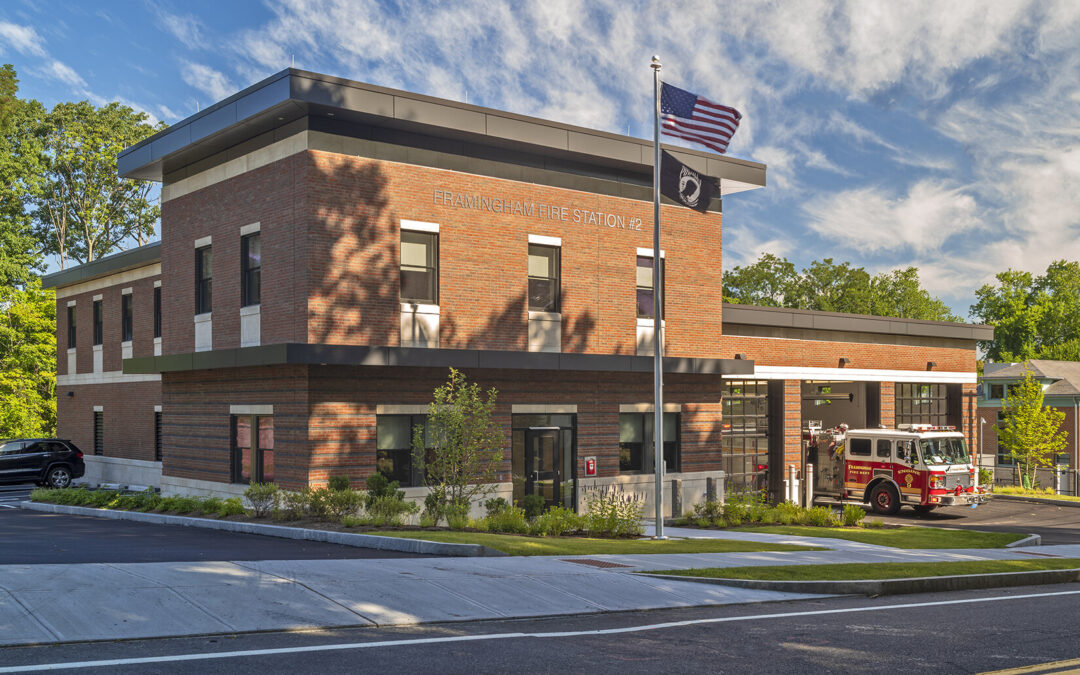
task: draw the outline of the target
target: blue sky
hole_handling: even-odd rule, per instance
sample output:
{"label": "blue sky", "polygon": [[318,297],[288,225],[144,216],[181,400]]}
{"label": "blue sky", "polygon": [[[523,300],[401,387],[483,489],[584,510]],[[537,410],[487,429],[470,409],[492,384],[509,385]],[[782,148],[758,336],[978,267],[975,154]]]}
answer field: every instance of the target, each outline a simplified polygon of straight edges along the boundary
{"label": "blue sky", "polygon": [[769,187],[725,199],[724,267],[750,262],[767,250],[801,265],[826,256],[853,262],[874,272],[916,264],[928,288],[966,316],[974,289],[1008,267],[1041,273],[1052,259],[1080,259],[1080,1],[912,1],[659,2],[652,4],[623,0],[463,1],[450,3],[275,0],[260,2],[154,0],[92,3],[8,0],[0,9],[0,59],[16,65],[23,94],[49,105],[66,100],[121,101],[168,123],[176,121],[294,62],[300,68],[620,133],[650,136],[651,54],[661,55],[666,80],[740,109],[744,119],[728,154],[767,163]]}

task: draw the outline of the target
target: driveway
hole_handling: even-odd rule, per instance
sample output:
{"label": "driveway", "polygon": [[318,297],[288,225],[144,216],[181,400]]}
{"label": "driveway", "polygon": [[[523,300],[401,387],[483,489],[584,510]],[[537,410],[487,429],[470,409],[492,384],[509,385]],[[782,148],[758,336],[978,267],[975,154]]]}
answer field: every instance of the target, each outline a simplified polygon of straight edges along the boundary
{"label": "driveway", "polygon": [[941,508],[920,517],[907,507],[895,516],[880,516],[870,513],[868,517],[881,519],[888,523],[1011,532],[1041,535],[1043,545],[1066,544],[1080,544],[1080,508],[1002,500],[993,500],[989,503],[979,506],[975,509],[960,507]]}

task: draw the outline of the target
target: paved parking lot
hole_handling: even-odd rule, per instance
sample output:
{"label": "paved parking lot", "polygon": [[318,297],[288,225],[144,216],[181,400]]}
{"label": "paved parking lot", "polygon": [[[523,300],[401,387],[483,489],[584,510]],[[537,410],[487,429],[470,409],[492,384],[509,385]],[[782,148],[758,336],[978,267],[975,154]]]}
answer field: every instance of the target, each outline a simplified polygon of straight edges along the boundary
{"label": "paved parking lot", "polygon": [[871,513],[869,517],[878,518],[890,523],[907,524],[1034,534],[1040,534],[1044,545],[1080,543],[1080,507],[1073,507],[1000,500],[994,500],[975,509],[959,507],[942,508],[921,517],[905,507],[898,515],[881,517]]}
{"label": "paved parking lot", "polygon": [[0,486],[0,509],[18,509],[18,503],[28,498],[33,486],[21,485],[14,486]]}

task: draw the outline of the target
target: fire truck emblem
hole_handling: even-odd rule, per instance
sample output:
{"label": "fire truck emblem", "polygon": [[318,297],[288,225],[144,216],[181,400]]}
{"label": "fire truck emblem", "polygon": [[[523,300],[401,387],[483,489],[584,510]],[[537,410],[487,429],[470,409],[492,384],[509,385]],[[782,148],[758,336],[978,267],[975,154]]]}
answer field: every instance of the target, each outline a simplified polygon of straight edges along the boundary
{"label": "fire truck emblem", "polygon": [[913,475],[909,473],[905,475],[904,479],[906,483],[907,487],[911,487],[913,480]]}

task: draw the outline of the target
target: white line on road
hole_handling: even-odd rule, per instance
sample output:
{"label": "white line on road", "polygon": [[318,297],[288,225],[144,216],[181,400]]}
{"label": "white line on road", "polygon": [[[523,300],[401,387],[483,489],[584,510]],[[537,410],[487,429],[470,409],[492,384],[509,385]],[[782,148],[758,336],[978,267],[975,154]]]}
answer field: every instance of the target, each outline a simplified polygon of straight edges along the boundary
{"label": "white line on road", "polygon": [[491,640],[529,638],[558,638],[620,634],[708,624],[863,612],[888,611],[902,609],[1075,595],[1080,594],[1078,590],[1022,595],[975,598],[882,606],[847,608],[699,619],[606,629],[537,633],[503,633],[349,643],[209,653],[184,654],[74,662],[65,662],[19,666],[0,667],[0,673],[9,673],[177,662],[320,652]]}

